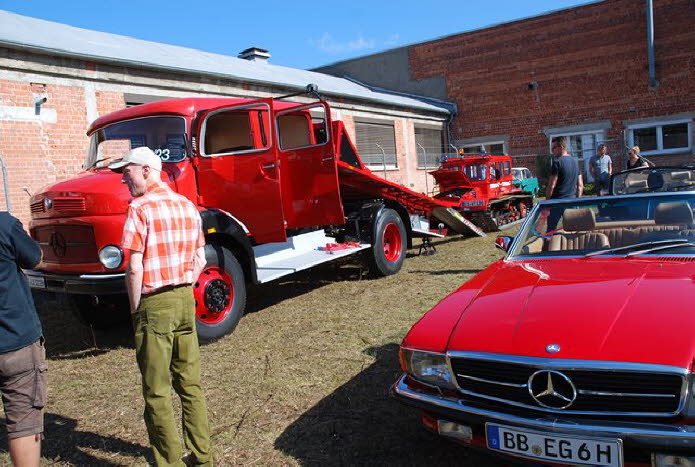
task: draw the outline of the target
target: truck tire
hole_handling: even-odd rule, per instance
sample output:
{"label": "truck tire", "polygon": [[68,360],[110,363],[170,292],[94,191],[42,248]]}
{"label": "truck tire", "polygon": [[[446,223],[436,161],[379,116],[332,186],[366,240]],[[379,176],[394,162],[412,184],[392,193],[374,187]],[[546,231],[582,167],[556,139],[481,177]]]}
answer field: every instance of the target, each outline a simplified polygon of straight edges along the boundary
{"label": "truck tire", "polygon": [[99,296],[83,295],[74,295],[70,296],[71,308],[74,315],[80,323],[98,329],[105,329],[128,321],[129,313],[129,303],[127,295],[117,294],[119,295],[103,295]]}
{"label": "truck tire", "polygon": [[397,273],[401,268],[405,258],[407,244],[406,231],[402,219],[395,210],[385,208],[379,211],[376,217],[373,228],[373,240],[372,248],[367,251],[369,268],[372,276],[385,276]]}
{"label": "truck tire", "polygon": [[232,332],[243,315],[246,302],[246,286],[242,267],[231,251],[224,247],[217,245],[209,244],[204,247],[207,263],[205,268],[193,286],[194,296],[196,304],[196,327],[199,340],[204,343],[218,339]]}

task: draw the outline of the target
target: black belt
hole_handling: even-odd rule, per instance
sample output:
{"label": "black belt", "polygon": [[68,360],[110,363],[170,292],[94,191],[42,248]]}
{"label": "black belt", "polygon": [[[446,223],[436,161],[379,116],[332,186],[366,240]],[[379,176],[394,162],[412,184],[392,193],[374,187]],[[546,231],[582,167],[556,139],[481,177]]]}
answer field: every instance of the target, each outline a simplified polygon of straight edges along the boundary
{"label": "black belt", "polygon": [[187,284],[168,285],[166,286],[161,287],[153,291],[146,294],[142,294],[145,296],[149,296],[158,294],[176,289],[184,287],[189,287],[192,285],[187,283]]}

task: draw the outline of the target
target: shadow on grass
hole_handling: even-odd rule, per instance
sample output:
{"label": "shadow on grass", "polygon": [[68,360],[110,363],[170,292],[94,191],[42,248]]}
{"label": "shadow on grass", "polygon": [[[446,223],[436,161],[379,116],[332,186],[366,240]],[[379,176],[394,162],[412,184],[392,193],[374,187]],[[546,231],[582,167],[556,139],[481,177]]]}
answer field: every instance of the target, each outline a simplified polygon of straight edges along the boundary
{"label": "shadow on grass", "polygon": [[[51,413],[46,413],[44,419],[44,431],[45,439],[42,443],[42,457],[56,463],[68,463],[74,465],[96,465],[111,466],[122,465],[92,455],[85,450],[95,450],[109,454],[117,454],[141,459],[133,459],[133,463],[141,462],[144,456],[150,464],[154,461],[151,451],[148,447],[126,441],[113,437],[100,435],[96,433],[85,431],[80,431],[77,426],[78,422],[74,419]],[[0,443],[0,452],[7,452],[7,442],[4,436]]]}
{"label": "shadow on grass", "polygon": [[438,437],[425,430],[421,425],[419,413],[398,403],[389,397],[388,390],[400,374],[398,359],[398,345],[390,344],[382,347],[371,348],[367,352],[377,358],[375,362],[302,415],[289,426],[284,431],[275,441],[275,448],[297,459],[301,465],[502,465],[487,455],[467,449]]}
{"label": "shadow on grass", "polygon": [[113,349],[125,347],[133,349],[133,334],[130,322],[124,322],[105,329],[97,329],[83,324],[73,315],[71,302],[63,297],[34,292],[34,298],[46,341],[46,349],[47,357],[54,360],[77,359],[104,354]]}

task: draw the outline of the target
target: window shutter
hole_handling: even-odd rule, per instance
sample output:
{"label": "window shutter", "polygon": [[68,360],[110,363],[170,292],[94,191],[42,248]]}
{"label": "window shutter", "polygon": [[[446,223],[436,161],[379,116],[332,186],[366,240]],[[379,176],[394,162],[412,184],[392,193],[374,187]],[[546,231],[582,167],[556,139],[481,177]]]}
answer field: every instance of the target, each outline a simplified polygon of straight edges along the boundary
{"label": "window shutter", "polygon": [[[434,168],[438,167],[440,157],[443,151],[443,134],[441,130],[415,127],[415,134],[418,168]],[[427,160],[425,162],[425,153],[420,146],[425,147]]]}
{"label": "window shutter", "polygon": [[395,135],[393,124],[370,123],[364,122],[355,122],[356,142],[356,148],[361,159],[365,165],[374,166],[383,166],[384,158],[380,149],[375,145],[379,144],[383,149],[385,153],[385,162],[387,166],[397,166]]}

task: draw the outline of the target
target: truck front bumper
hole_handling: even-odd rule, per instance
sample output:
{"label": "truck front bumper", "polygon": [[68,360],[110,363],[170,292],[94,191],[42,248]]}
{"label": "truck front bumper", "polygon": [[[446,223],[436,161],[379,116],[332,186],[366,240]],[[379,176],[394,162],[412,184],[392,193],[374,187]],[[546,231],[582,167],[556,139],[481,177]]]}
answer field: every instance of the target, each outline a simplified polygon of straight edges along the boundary
{"label": "truck front bumper", "polygon": [[89,274],[71,275],[48,273],[40,271],[30,270],[24,270],[25,274],[32,289],[53,292],[72,294],[95,295],[104,295],[125,293],[125,273],[101,274]]}
{"label": "truck front bumper", "polygon": [[460,423],[477,429],[478,433],[484,433],[484,426],[487,422],[561,435],[574,435],[589,438],[620,438],[626,449],[693,453],[695,449],[695,425],[690,425],[625,421],[602,419],[565,418],[527,412],[505,412],[487,409],[464,400],[430,393],[408,385],[404,374],[391,388],[391,395],[402,403],[423,410],[436,418]]}

